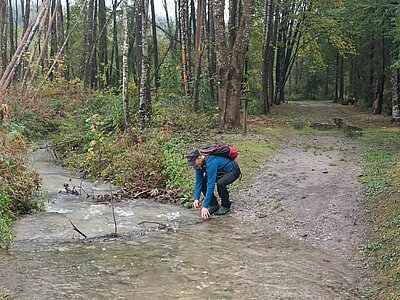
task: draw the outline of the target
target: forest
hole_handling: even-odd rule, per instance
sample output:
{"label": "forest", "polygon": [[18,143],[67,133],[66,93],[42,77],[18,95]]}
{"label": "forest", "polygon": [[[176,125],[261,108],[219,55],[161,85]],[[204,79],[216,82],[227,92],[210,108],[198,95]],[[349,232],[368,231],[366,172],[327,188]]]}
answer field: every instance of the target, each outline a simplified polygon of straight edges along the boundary
{"label": "forest", "polygon": [[[243,170],[255,175],[267,153],[277,151],[274,146],[263,147],[261,141],[248,138],[249,134],[266,134],[265,140],[277,141],[283,139],[285,128],[278,135],[265,130],[288,124],[301,131],[308,126],[298,122],[289,105],[327,103],[371,116],[367,126],[378,119],[394,130],[386,134],[377,130],[363,138],[371,145],[383,144],[388,148],[377,151],[389,151],[392,164],[386,164],[385,175],[380,173],[371,179],[380,181],[372,195],[377,195],[395,185],[385,177],[399,172],[391,169],[399,157],[398,142],[400,63],[400,2],[396,0],[345,0],[333,1],[311,0],[78,0],[0,0],[0,241],[2,247],[8,249],[13,241],[12,223],[18,216],[44,210],[40,176],[29,168],[29,155],[37,149],[40,141],[50,141],[62,167],[76,170],[85,178],[102,179],[121,188],[118,198],[158,198],[163,203],[175,203],[191,208],[194,179],[185,162],[184,153],[194,147],[200,147],[221,139],[242,147]],[[399,220],[400,207],[397,200],[387,206],[378,208],[381,218],[379,238],[375,237],[366,247],[376,262],[377,272],[385,271],[379,299],[400,299],[399,249],[397,243],[400,239]],[[368,189],[371,177],[363,176],[364,188]],[[392,188],[387,198],[397,197],[399,192]],[[373,298],[372,294],[364,293],[365,298]],[[364,158],[371,165],[374,158]],[[245,179],[243,184],[250,184],[251,179]],[[308,117],[306,111],[299,117]]]}

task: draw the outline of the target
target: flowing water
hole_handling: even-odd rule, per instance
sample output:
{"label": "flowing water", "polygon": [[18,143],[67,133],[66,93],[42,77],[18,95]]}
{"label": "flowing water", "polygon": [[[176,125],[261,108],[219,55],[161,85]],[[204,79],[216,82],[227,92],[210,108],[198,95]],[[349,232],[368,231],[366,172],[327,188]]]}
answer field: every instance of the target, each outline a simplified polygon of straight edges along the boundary
{"label": "flowing water", "polygon": [[[233,216],[213,217],[205,222],[200,219],[198,211],[193,211],[174,205],[164,205],[148,200],[134,200],[116,203],[114,209],[118,232],[117,238],[110,235],[115,229],[112,207],[108,204],[97,203],[90,197],[59,193],[65,183],[91,194],[110,193],[110,185],[83,181],[75,174],[56,165],[48,149],[38,149],[33,158],[33,167],[42,175],[44,188],[48,191],[49,197],[45,212],[23,217],[14,223],[14,242],[9,252],[0,252],[0,288],[8,291],[11,299],[314,299],[358,299],[354,286],[355,279],[349,267],[342,261],[301,241],[293,240],[273,232],[260,232],[239,222]],[[70,221],[85,235],[86,239],[73,228]]]}

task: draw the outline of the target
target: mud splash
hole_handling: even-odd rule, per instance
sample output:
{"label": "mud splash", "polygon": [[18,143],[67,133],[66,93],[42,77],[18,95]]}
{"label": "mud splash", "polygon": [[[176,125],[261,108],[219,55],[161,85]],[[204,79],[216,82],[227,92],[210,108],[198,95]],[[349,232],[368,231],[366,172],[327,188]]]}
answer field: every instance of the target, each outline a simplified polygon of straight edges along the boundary
{"label": "mud splash", "polygon": [[[46,206],[46,212],[22,218],[15,223],[14,243],[10,251],[0,253],[0,287],[9,291],[11,299],[313,299],[359,299],[354,288],[355,279],[344,262],[304,242],[275,233],[248,228],[232,216],[216,217],[204,222],[200,220],[198,213],[178,206],[164,205],[146,200],[134,200],[116,204],[115,211],[120,237],[114,238],[107,236],[115,229],[110,206],[103,204],[96,204],[88,198],[57,193],[64,182],[78,183],[86,189],[107,190],[107,185],[95,184],[80,179],[76,175],[55,165],[46,149],[41,149],[35,155],[34,166],[42,175],[45,186],[52,198]],[[70,218],[89,238],[83,239],[71,229]],[[143,220],[156,222],[138,224]]]}

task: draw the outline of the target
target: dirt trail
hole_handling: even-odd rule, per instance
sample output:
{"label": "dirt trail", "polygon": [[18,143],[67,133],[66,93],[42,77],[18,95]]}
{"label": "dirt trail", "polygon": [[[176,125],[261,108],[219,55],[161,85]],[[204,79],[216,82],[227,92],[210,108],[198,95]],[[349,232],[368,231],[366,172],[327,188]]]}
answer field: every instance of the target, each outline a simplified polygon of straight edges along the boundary
{"label": "dirt trail", "polygon": [[[362,171],[361,167],[362,147],[357,139],[351,138],[334,130],[320,132],[310,135],[303,135],[297,134],[286,141],[279,142],[279,150],[261,169],[256,181],[250,186],[240,192],[234,204],[234,216],[260,230],[274,230],[307,242],[326,251],[331,254],[340,258],[356,272],[360,272],[361,258],[356,248],[362,244],[365,227],[365,210],[362,193],[362,186],[358,179]],[[331,115],[328,111],[327,116],[338,115],[335,106],[327,105],[326,110],[333,110]],[[333,122],[327,117],[324,121]]]}

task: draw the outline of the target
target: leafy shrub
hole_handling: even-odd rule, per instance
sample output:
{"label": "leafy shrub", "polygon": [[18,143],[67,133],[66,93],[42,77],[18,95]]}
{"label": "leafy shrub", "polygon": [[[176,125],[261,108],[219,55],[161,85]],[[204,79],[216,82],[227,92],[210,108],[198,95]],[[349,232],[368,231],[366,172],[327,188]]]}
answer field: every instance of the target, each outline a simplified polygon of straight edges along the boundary
{"label": "leafy shrub", "polygon": [[162,173],[167,180],[166,184],[167,188],[174,189],[178,189],[180,193],[180,203],[182,204],[188,201],[192,192],[194,186],[194,182],[193,177],[190,177],[189,174],[188,167],[184,158],[182,151],[186,147],[183,141],[179,140],[173,141],[167,141],[163,143],[163,168]]}
{"label": "leafy shrub", "polygon": [[0,129],[0,243],[1,247],[7,247],[11,241],[11,231],[10,226],[12,218],[20,214],[29,213],[43,208],[43,202],[33,196],[40,186],[40,182],[38,174],[32,171],[27,168],[27,158],[28,151],[22,134],[16,131],[9,132],[4,127]]}

